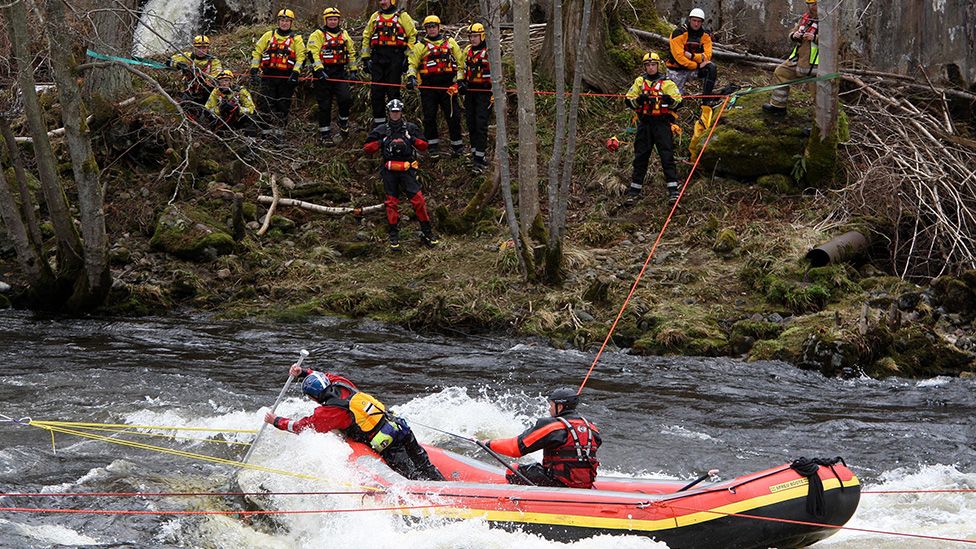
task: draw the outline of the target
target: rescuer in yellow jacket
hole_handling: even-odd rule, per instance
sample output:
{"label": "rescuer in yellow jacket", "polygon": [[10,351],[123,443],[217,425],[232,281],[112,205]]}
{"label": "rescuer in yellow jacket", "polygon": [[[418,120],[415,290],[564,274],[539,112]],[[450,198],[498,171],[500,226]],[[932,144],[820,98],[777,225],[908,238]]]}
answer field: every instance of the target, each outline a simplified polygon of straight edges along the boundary
{"label": "rescuer in yellow jacket", "polygon": [[490,64],[487,55],[485,27],[480,23],[474,23],[468,29],[470,45],[464,51],[463,79],[459,83],[459,92],[465,96],[465,114],[472,151],[472,164],[474,173],[481,173],[487,168],[486,153],[488,139],[487,138],[492,101]]}
{"label": "rescuer in yellow jacket", "polygon": [[[703,82],[702,94],[706,96],[712,95],[715,86],[717,75],[717,68],[712,59],[712,40],[710,32],[703,27],[705,15],[703,9],[695,8],[690,13],[684,26],[680,26],[673,31],[670,38],[669,56],[666,64],[668,68],[668,76],[678,87],[679,91],[683,94],[685,82],[692,78],[700,78]],[[702,99],[702,104],[709,105],[715,102],[713,98],[707,97]]]}
{"label": "rescuer in yellow jacket", "polygon": [[209,54],[210,38],[205,35],[196,35],[192,42],[192,50],[175,54],[166,62],[167,66],[180,70],[185,84],[185,88],[180,96],[185,108],[199,113],[202,106],[208,98],[215,84],[214,77],[223,69],[220,60]]}
{"label": "rescuer in yellow jacket", "polygon": [[437,158],[440,144],[437,122],[438,109],[444,112],[447,122],[453,156],[460,156],[463,152],[463,146],[461,126],[461,110],[457,95],[458,89],[455,83],[463,79],[464,58],[462,51],[454,39],[441,34],[441,22],[438,16],[432,15],[425,18],[423,22],[425,37],[414,46],[408,58],[407,89],[414,90],[421,83],[420,95],[425,138],[429,145],[428,154],[431,158]]}
{"label": "rescuer in yellow jacket", "polygon": [[242,130],[246,135],[257,135],[257,127],[252,117],[256,112],[256,106],[251,95],[247,89],[234,84],[235,75],[229,69],[224,69],[217,76],[217,85],[211,93],[204,108],[213,116],[215,130],[227,129]]}
{"label": "rescuer in yellow jacket", "polygon": [[318,106],[318,117],[320,137],[326,145],[333,144],[331,125],[332,104],[334,97],[338,105],[338,126],[343,138],[347,137],[349,129],[349,120],[352,98],[349,82],[344,81],[358,76],[355,46],[347,31],[341,27],[341,11],[334,6],[323,10],[323,27],[312,32],[308,41],[308,52],[313,64],[314,90]]}
{"label": "rescuer in yellow jacket", "polygon": [[676,201],[678,194],[678,178],[673,151],[673,137],[672,124],[677,118],[675,111],[680,106],[682,98],[675,83],[667,78],[663,68],[660,56],[656,53],[646,53],[643,58],[644,74],[637,77],[625,96],[625,103],[636,112],[638,119],[635,139],[632,181],[626,193],[629,202],[634,202],[640,194],[647,171],[651,152],[656,147],[660,158],[670,202]]}
{"label": "rescuer in yellow jacket", "polygon": [[374,127],[386,122],[386,103],[392,99],[400,99],[400,88],[402,77],[407,65],[407,53],[417,42],[417,31],[413,20],[408,13],[397,8],[397,0],[379,0],[380,9],[371,15],[363,32],[361,55],[363,70],[375,84],[370,87],[370,95]]}
{"label": "rescuer in yellow jacket", "polygon": [[[774,70],[774,77],[777,84],[782,84],[810,76],[815,74],[819,61],[818,38],[818,9],[816,0],[806,0],[806,11],[789,33],[789,37],[794,46],[789,57]],[[773,90],[770,102],[763,105],[763,110],[773,115],[782,116],[786,114],[790,87],[786,86]]]}
{"label": "rescuer in yellow jacket", "polygon": [[[305,56],[305,47],[302,36],[294,31],[293,26],[295,15],[291,9],[282,9],[277,14],[277,28],[266,32],[257,42],[253,51],[250,67],[251,83],[252,87],[261,86],[261,111],[272,115],[277,123],[276,133],[281,136],[288,117],[294,92],[299,82],[299,76]],[[266,135],[272,134],[272,130],[266,122],[261,132]]]}

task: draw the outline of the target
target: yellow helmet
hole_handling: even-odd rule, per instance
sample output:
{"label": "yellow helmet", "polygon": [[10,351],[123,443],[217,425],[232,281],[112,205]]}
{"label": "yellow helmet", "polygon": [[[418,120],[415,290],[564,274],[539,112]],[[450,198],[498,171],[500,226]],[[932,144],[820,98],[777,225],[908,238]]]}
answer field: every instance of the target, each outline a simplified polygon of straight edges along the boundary
{"label": "yellow helmet", "polygon": [[659,54],[655,52],[649,52],[644,55],[642,59],[642,63],[652,62],[661,63],[661,58]]}
{"label": "yellow helmet", "polygon": [[280,10],[277,14],[276,18],[286,18],[295,19],[295,13],[290,9],[285,8]]}
{"label": "yellow helmet", "polygon": [[217,79],[228,78],[234,78],[234,73],[229,69],[222,69],[216,76]]}
{"label": "yellow helmet", "polygon": [[329,17],[334,17],[341,18],[342,16],[340,10],[336,7],[329,7],[324,10],[322,16],[323,14],[323,21]]}
{"label": "yellow helmet", "polygon": [[480,23],[474,23],[470,25],[468,30],[469,34],[478,34],[483,42],[486,38],[486,34],[484,25]]}
{"label": "yellow helmet", "polygon": [[428,25],[441,25],[441,21],[439,17],[435,15],[428,15],[423,21],[422,25],[425,27]]}
{"label": "yellow helmet", "polygon": [[198,35],[193,38],[193,43],[192,41],[193,46],[198,47],[208,47],[211,41],[209,37],[205,35]]}
{"label": "yellow helmet", "polygon": [[806,4],[816,4],[817,2],[817,0],[806,0]]}

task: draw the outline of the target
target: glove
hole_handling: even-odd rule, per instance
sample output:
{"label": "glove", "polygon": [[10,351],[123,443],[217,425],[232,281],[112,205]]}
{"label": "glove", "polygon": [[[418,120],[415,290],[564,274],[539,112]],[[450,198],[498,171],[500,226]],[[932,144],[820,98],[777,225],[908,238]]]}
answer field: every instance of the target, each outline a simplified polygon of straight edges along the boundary
{"label": "glove", "polygon": [[361,60],[363,69],[366,73],[371,73],[372,65],[372,61],[370,57],[366,57]]}
{"label": "glove", "polygon": [[418,77],[412,75],[407,78],[406,89],[410,91],[412,91],[416,89],[418,83],[417,78]]}
{"label": "glove", "polygon": [[458,89],[458,93],[461,95],[466,95],[468,88],[468,83],[467,81],[462,79],[463,80],[459,80],[456,82]]}
{"label": "glove", "polygon": [[650,97],[645,94],[639,94],[635,100],[636,104],[640,105],[644,105],[648,103],[650,99]]}
{"label": "glove", "polygon": [[298,73],[294,72],[292,72],[288,79],[289,84],[297,85],[299,82],[299,77]]}
{"label": "glove", "polygon": [[356,81],[360,81],[364,78],[363,77],[360,71],[356,70],[352,71],[350,71],[348,77],[351,80]]}
{"label": "glove", "polygon": [[660,103],[659,103],[662,108],[670,108],[673,104],[673,99],[669,96],[664,96],[659,99]]}
{"label": "glove", "polygon": [[323,81],[328,79],[328,75],[324,69],[318,69],[313,72],[313,74],[314,78],[318,80],[323,80]]}
{"label": "glove", "polygon": [[619,148],[619,141],[617,137],[613,136],[607,140],[606,145],[607,149],[611,152],[616,152]]}

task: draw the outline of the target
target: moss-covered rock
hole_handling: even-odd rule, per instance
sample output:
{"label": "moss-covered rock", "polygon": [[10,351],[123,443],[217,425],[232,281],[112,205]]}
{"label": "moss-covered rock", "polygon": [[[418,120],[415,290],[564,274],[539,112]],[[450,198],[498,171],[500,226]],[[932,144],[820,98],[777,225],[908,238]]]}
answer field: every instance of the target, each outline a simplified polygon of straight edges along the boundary
{"label": "moss-covered rock", "polygon": [[339,242],[335,243],[335,249],[339,251],[343,257],[349,258],[366,256],[372,249],[372,245],[368,242],[360,242],[353,241],[349,242]]}
{"label": "moss-covered rock", "polygon": [[948,312],[962,315],[967,318],[976,316],[976,271],[969,271],[958,277],[944,276],[932,281],[931,286],[935,293],[936,302],[942,305]]}
{"label": "moss-covered rock", "polygon": [[757,321],[746,319],[737,322],[731,327],[731,335],[748,336],[758,340],[776,339],[783,331],[783,326],[775,323],[761,320]]}
{"label": "moss-covered rock", "polygon": [[215,222],[207,215],[197,209],[184,205],[173,205],[168,207],[160,217],[150,243],[154,249],[164,251],[180,258],[193,261],[212,260],[219,256],[233,252],[235,243],[231,235],[220,228],[223,224]]}
{"label": "moss-covered rock", "polygon": [[643,320],[643,324],[651,328],[632,344],[633,353],[647,355],[669,355],[718,356],[726,354],[729,342],[724,332],[718,324],[714,314],[701,308],[674,305],[655,312],[653,320]]}
{"label": "moss-covered rock", "polygon": [[784,174],[771,174],[761,176],[756,180],[756,184],[760,187],[769,191],[776,195],[787,194],[791,193],[795,191],[795,186],[792,178]]}
{"label": "moss-covered rock", "polygon": [[721,257],[730,257],[738,246],[739,242],[738,238],[734,230],[727,228],[720,231],[716,237],[712,249],[715,253]]}
{"label": "moss-covered rock", "polygon": [[176,107],[161,95],[157,94],[149,94],[138,102],[139,110],[146,111],[158,114],[176,114],[178,111]]}

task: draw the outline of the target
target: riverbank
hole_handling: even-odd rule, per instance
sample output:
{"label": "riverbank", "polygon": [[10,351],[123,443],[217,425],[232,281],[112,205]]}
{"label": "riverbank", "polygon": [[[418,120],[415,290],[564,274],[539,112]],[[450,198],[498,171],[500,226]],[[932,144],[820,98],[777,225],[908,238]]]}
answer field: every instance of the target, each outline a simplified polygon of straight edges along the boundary
{"label": "riverbank", "polygon": [[[268,208],[257,197],[270,194],[268,174],[274,174],[284,195],[328,206],[363,207],[383,202],[376,161],[361,155],[367,100],[365,87],[356,87],[354,120],[359,124],[348,141],[326,148],[314,134],[314,98],[302,89],[284,144],[186,137],[168,130],[178,123],[174,107],[144,88],[132,106],[96,110],[91,126],[106,188],[106,212],[115,284],[105,314],[138,315],[192,309],[232,318],[260,316],[293,323],[323,315],[378,319],[419,331],[539,336],[557,346],[594,351],[602,344],[668,214],[656,158],[642,200],[628,208],[620,198],[630,175],[631,147],[626,144],[616,156],[602,146],[608,135],[626,135],[631,115],[615,100],[589,97],[582,103],[576,174],[570,206],[563,285],[555,288],[526,282],[520,277],[496,192],[484,208],[471,207],[491,186],[487,176],[471,176],[463,159],[422,159],[421,178],[443,244],[431,250],[421,246],[412,219],[403,220],[404,253],[388,251],[383,214],[330,216],[280,205],[266,235],[257,234]],[[884,231],[865,220],[833,218],[837,195],[810,189],[785,174],[730,178],[715,166],[696,172],[654,257],[613,334],[609,344],[642,355],[736,356],[752,360],[779,359],[832,376],[897,376],[973,375],[976,271],[918,286],[894,275],[883,247]],[[778,135],[779,163],[792,167],[794,154],[803,156],[811,97],[796,92],[790,118],[781,122],[760,113],[761,96],[743,97],[719,129],[735,129],[738,150],[756,148]],[[871,252],[856,263],[809,269],[803,259],[808,250],[853,226],[877,237]],[[697,107],[688,107],[681,120],[686,132],[678,147],[683,178],[693,160],[686,146]],[[765,84],[768,74],[737,67],[725,76],[748,86]],[[213,39],[217,53],[250,40],[255,29]],[[538,97],[539,120],[550,120],[555,107],[551,97]],[[4,253],[3,279],[18,288],[13,258]],[[540,126],[541,163],[547,162],[552,130]],[[839,169],[820,188],[836,188],[844,174]],[[407,114],[419,113],[416,95],[407,93]]]}

